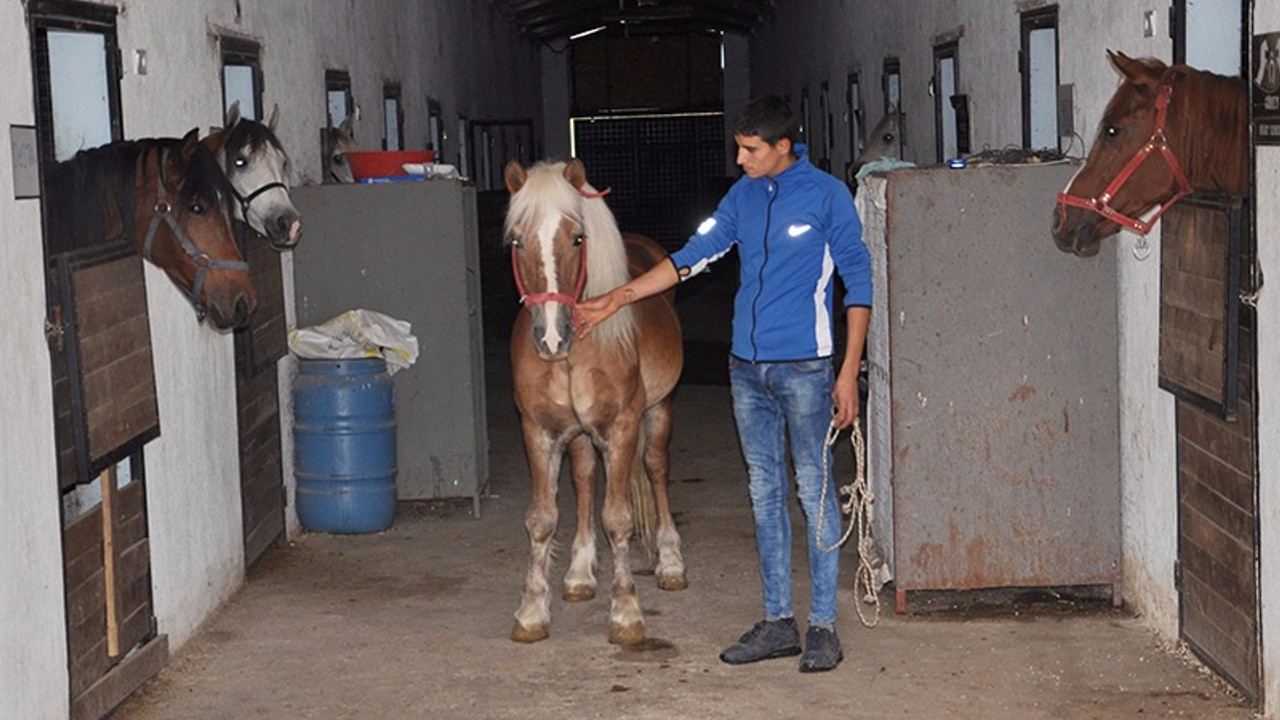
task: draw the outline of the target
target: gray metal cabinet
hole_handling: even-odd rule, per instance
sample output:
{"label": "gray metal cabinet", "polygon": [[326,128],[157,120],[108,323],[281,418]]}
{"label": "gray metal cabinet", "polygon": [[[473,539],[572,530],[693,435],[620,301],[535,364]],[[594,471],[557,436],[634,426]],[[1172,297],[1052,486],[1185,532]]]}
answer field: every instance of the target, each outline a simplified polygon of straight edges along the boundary
{"label": "gray metal cabinet", "polygon": [[870,179],[857,195],[876,274],[876,295],[870,334],[869,470],[876,498],[874,530],[893,571],[900,606],[908,590],[1114,585],[1120,578],[1120,496],[1116,258],[1109,240],[1101,255],[1085,259],[1059,252],[1050,235],[1050,213],[1075,164],[901,170]]}
{"label": "gray metal cabinet", "polygon": [[305,221],[304,237],[293,255],[298,327],[318,324],[352,308],[374,310],[411,323],[421,351],[415,365],[393,375],[397,429],[397,486],[399,499],[474,498],[476,516],[489,473],[479,257],[475,189],[454,179],[420,182],[311,186],[294,189],[293,199]]}

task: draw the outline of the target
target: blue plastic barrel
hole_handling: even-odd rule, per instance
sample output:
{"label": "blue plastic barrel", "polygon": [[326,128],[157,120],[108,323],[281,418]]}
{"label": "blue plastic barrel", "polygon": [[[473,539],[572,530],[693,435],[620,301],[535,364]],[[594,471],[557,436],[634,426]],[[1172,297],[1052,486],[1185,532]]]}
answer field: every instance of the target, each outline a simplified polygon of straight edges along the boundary
{"label": "blue plastic barrel", "polygon": [[307,531],[343,534],[377,532],[391,526],[396,508],[396,452],[393,386],[382,357],[337,360],[299,360],[299,373],[294,384],[296,508],[301,524]]}

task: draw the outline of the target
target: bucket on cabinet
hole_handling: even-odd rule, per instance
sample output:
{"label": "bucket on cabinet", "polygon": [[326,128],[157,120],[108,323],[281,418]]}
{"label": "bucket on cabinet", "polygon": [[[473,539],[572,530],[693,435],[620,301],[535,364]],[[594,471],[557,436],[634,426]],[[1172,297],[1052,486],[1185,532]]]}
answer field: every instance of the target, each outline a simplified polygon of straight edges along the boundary
{"label": "bucket on cabinet", "polygon": [[300,522],[307,531],[331,533],[362,533],[382,531],[392,525],[396,504],[396,453],[393,385],[382,358],[320,360],[300,359],[293,391],[295,421],[294,434],[296,452],[295,475],[297,480],[296,507]]}

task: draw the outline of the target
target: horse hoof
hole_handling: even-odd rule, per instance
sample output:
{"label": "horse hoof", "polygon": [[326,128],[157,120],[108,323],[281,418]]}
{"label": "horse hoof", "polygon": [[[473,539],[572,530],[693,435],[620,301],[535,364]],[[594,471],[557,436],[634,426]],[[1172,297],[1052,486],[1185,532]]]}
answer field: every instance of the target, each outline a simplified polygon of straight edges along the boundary
{"label": "horse hoof", "polygon": [[522,643],[533,643],[544,639],[549,636],[549,628],[546,624],[537,625],[531,628],[526,628],[517,622],[513,627],[511,634],[511,640]]}
{"label": "horse hoof", "polygon": [[645,628],[643,623],[635,623],[630,625],[624,626],[617,624],[611,624],[609,638],[609,642],[613,644],[626,646],[642,643],[645,639]]}
{"label": "horse hoof", "polygon": [[672,573],[670,574],[661,574],[658,578],[658,586],[660,590],[669,591],[678,591],[688,589],[688,581],[683,573]]}
{"label": "horse hoof", "polygon": [[588,585],[577,585],[573,586],[565,586],[563,594],[563,599],[568,602],[582,602],[589,601],[595,598],[595,587]]}

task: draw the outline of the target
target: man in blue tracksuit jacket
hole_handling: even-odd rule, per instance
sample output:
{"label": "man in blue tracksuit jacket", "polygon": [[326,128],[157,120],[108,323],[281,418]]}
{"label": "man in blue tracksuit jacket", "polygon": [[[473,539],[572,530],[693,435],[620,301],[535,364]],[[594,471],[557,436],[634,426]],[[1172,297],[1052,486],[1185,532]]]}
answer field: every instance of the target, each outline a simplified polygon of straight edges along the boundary
{"label": "man in blue tracksuit jacket", "polygon": [[[838,552],[830,551],[841,535],[835,487],[828,487],[822,509],[823,464],[831,458],[825,439],[829,424],[847,428],[858,416],[857,375],[870,313],[872,290],[869,254],[861,238],[861,226],[846,184],[810,164],[804,144],[797,144],[795,120],[784,100],[772,95],[752,102],[734,128],[738,163],[745,172],[722,200],[713,217],[704,222],[683,248],[636,280],[576,306],[579,333],[585,333],[625,304],[656,294],[701,271],[736,246],[740,257],[740,279],[734,305],[733,334],[729,364],[734,413],[748,472],[764,598],[764,618],[719,655],[725,663],[738,664],[802,654],[799,633],[792,609],[790,556],[792,537],[788,511],[790,480],[787,458],[788,437],[799,499],[810,527],[823,517],[821,539],[807,531],[811,603],[800,671],[830,671],[844,658],[835,629]],[[839,372],[835,373],[832,311],[834,271],[845,284],[846,348]]]}

